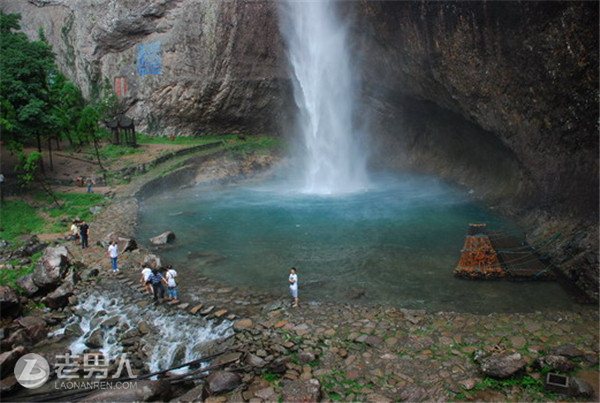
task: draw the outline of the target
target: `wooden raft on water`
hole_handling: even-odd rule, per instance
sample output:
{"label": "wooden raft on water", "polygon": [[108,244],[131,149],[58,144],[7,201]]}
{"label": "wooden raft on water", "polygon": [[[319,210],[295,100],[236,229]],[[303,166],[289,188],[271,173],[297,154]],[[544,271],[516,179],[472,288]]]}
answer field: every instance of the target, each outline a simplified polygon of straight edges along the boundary
{"label": "wooden raft on water", "polygon": [[554,278],[553,272],[550,267],[542,262],[533,247],[524,242],[520,241],[515,237],[499,234],[488,234],[486,224],[469,224],[469,228],[458,264],[454,271],[455,276],[470,279],[492,279],[507,278],[513,280],[527,280],[550,279]]}
{"label": "wooden raft on water", "polygon": [[469,224],[469,228],[468,235],[465,237],[465,241],[458,264],[454,271],[455,276],[473,279],[489,279],[500,278],[506,276],[506,272],[502,268],[496,252],[488,236],[485,232],[486,224]]}

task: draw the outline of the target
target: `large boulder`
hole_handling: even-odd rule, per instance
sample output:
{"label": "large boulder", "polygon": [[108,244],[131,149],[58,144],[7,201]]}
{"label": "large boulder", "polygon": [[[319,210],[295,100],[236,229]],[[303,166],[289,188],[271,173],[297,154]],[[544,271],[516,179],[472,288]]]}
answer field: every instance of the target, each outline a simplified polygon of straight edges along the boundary
{"label": "large boulder", "polygon": [[22,346],[18,346],[12,350],[4,352],[0,354],[0,378],[3,378],[14,370],[14,367],[19,358],[27,353],[27,350]]}
{"label": "large boulder", "polygon": [[11,288],[7,286],[0,286],[0,312],[3,317],[14,317],[19,315],[21,311],[21,304],[18,296],[15,291]]}
{"label": "large boulder", "polygon": [[69,252],[65,246],[58,246],[56,247],[50,247],[46,248],[42,257],[34,270],[32,278],[35,285],[43,290],[57,286],[62,280],[67,273],[68,267],[70,262],[68,256]]}
{"label": "large boulder", "polygon": [[49,308],[56,309],[62,308],[68,305],[69,301],[69,297],[74,294],[74,284],[70,281],[66,281],[53,291],[42,298],[42,302],[48,306]]}
{"label": "large boulder", "polygon": [[282,397],[283,401],[296,402],[318,402],[321,397],[321,389],[319,381],[316,379],[311,379],[307,380],[285,381],[283,385]]}
{"label": "large boulder", "polygon": [[159,235],[152,238],[150,238],[150,242],[154,245],[158,246],[163,245],[165,245],[174,241],[176,237],[174,232],[170,231],[166,231]]}
{"label": "large boulder", "polygon": [[42,340],[46,338],[48,333],[48,329],[47,324],[45,320],[39,317],[33,316],[26,316],[17,320],[17,322],[20,326],[24,328],[28,338],[34,343]]}
{"label": "large boulder", "polygon": [[154,381],[148,380],[134,380],[135,385],[128,389],[101,390],[93,393],[85,398],[85,402],[121,402],[144,401],[166,401],[170,400],[171,389],[169,381],[163,380],[158,380]]}
{"label": "large boulder", "polygon": [[520,353],[515,353],[505,352],[503,353],[494,354],[488,357],[482,358],[480,361],[481,371],[488,376],[501,379],[507,378],[520,371],[526,366],[526,362],[522,357]]}
{"label": "large boulder", "polygon": [[242,380],[240,376],[236,373],[224,371],[216,371],[209,375],[206,381],[205,390],[209,396],[210,395],[218,394],[228,392],[235,389],[241,384]]}
{"label": "large boulder", "polygon": [[144,267],[157,268],[158,268],[162,267],[161,258],[154,254],[149,254],[144,257],[143,263]]}
{"label": "large boulder", "polygon": [[28,297],[30,297],[34,295],[39,291],[39,287],[37,287],[33,281],[33,277],[31,273],[29,275],[22,277],[16,281],[16,284],[22,289],[24,294]]}
{"label": "large boulder", "polygon": [[101,246],[106,249],[110,244],[113,240],[117,242],[119,252],[133,251],[138,248],[136,240],[119,233],[115,232],[111,232],[105,236],[101,242]]}

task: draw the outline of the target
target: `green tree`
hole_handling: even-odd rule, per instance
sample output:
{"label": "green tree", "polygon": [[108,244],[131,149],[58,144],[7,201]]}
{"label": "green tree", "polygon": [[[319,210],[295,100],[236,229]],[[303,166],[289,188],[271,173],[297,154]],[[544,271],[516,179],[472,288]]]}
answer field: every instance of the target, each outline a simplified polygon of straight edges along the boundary
{"label": "green tree", "polygon": [[15,14],[7,14],[0,12],[0,104],[0,121],[3,131],[3,139],[12,150],[20,150],[24,144],[35,140],[40,151],[43,136],[47,135],[47,128],[52,126],[54,121],[51,114],[50,93],[48,79],[48,73],[54,69],[54,56],[42,33],[38,41],[29,41],[25,34],[17,31],[20,27],[20,16]]}

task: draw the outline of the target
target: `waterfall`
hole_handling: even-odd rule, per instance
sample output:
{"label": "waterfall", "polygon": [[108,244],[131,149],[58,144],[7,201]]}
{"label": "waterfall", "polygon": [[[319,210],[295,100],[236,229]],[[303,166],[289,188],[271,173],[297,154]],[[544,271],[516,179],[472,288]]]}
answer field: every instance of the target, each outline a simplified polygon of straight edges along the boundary
{"label": "waterfall", "polygon": [[288,0],[280,3],[280,28],[286,44],[292,75],[294,98],[299,111],[298,122],[299,137],[302,141],[299,158],[303,165],[300,170],[303,182],[302,192],[318,194],[334,194],[358,191],[367,187],[366,154],[359,144],[359,135],[354,123],[355,93],[358,87],[348,46],[348,29],[335,13],[335,2],[326,0],[301,2]]}

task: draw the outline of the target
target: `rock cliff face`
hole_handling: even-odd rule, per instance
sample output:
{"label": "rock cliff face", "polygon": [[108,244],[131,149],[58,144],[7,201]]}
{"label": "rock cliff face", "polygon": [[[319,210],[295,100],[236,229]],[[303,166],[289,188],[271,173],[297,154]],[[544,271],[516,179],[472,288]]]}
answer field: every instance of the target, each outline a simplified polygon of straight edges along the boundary
{"label": "rock cliff face", "polygon": [[[342,12],[347,14],[356,58],[362,73],[362,119],[368,122],[372,136],[374,165],[431,172],[474,189],[475,194],[522,218],[529,225],[531,241],[542,240],[560,231],[563,237],[549,252],[563,271],[590,294],[598,293],[598,4],[594,2],[369,2],[339,2]],[[93,98],[105,80],[123,96],[139,128],[150,133],[175,134],[233,131],[278,133],[294,109],[283,44],[279,33],[276,2],[263,1],[151,0],[5,0],[0,7],[7,12],[21,12],[23,29],[33,37],[42,26],[55,50],[60,67]]]}
{"label": "rock cliff face", "polygon": [[112,85],[117,93],[123,96],[129,108],[128,114],[136,119],[138,128],[150,133],[187,135],[241,129],[253,132],[272,132],[276,130],[276,123],[283,118],[280,92],[287,84],[284,64],[280,63],[282,50],[274,4],[266,2],[183,0],[30,0],[8,0],[1,5],[4,11],[21,13],[23,30],[31,37],[36,37],[38,29],[42,27],[56,54],[59,67],[80,85],[87,97],[97,96],[100,85]]}

